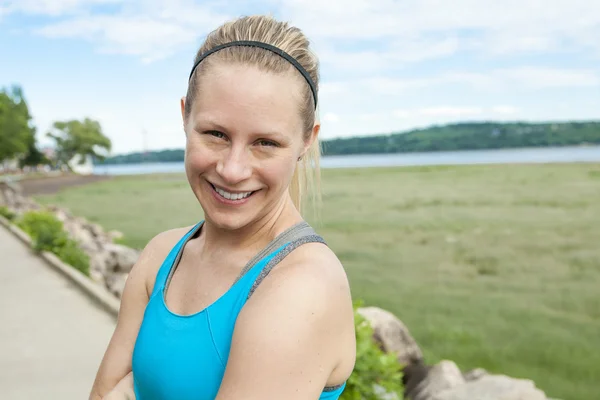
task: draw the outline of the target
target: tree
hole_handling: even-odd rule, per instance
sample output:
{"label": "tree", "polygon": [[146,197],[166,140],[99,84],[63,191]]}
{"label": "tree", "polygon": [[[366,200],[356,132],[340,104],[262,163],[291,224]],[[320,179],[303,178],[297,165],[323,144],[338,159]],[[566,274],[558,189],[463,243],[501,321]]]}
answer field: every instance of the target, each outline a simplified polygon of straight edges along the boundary
{"label": "tree", "polygon": [[47,136],[55,140],[56,146],[56,158],[58,163],[66,166],[71,169],[69,162],[78,154],[81,159],[82,164],[88,156],[94,159],[104,160],[104,155],[100,150],[110,151],[111,147],[111,140],[103,134],[99,122],[85,117],[84,121],[73,120],[61,122],[55,122],[53,125],[53,130],[47,133]]}
{"label": "tree", "polygon": [[22,168],[25,166],[37,166],[41,164],[49,164],[50,162],[43,153],[39,150],[37,146],[35,134],[35,129],[29,136],[26,141],[27,147],[24,157],[20,161],[20,167]]}
{"label": "tree", "polygon": [[24,98],[22,89],[18,86],[13,86],[10,91],[3,89],[0,92],[0,162],[12,159],[17,158],[27,153],[31,138],[35,138],[35,129],[31,124],[31,116],[26,102]]}

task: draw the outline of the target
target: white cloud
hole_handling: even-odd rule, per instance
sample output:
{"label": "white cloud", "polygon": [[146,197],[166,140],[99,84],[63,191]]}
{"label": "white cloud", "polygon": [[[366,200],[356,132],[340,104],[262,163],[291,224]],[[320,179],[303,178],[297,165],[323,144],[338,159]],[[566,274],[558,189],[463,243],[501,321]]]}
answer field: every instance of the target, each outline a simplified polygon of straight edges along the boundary
{"label": "white cloud", "polygon": [[420,38],[405,40],[396,40],[388,44],[384,49],[374,50],[348,51],[340,51],[333,45],[327,47],[323,46],[318,53],[321,62],[330,66],[337,70],[348,70],[353,72],[374,73],[378,71],[393,69],[404,64],[424,61],[452,55],[459,51],[459,40],[455,37],[433,38]]}
{"label": "white cloud", "polygon": [[[85,2],[81,0],[71,0],[51,1],[29,1],[18,6],[19,11],[33,13],[60,14],[76,14],[42,26],[33,31],[38,34],[50,38],[80,38],[92,42],[100,53],[126,54],[140,57],[145,62],[151,62],[175,54],[185,46],[196,42],[198,37],[209,32],[216,25],[230,18],[225,14],[213,11],[215,4],[204,3],[202,6],[190,0],[141,0],[126,2],[122,0],[93,0]],[[108,13],[93,13],[92,5],[100,3],[121,3],[115,12]],[[18,10],[15,4],[13,11]]]}
{"label": "white cloud", "polygon": [[585,70],[531,67],[526,66],[517,68],[498,70],[494,75],[500,80],[508,80],[520,85],[525,85],[532,88],[567,87],[594,87],[600,85],[600,78],[596,72],[591,70]]}
{"label": "white cloud", "polygon": [[332,122],[334,123],[339,121],[339,116],[336,114],[331,112],[327,112],[323,117],[323,121],[328,122]]}
{"label": "white cloud", "polygon": [[141,17],[117,17],[91,16],[73,19],[47,26],[36,32],[42,35],[53,38],[66,37],[80,37],[97,43],[99,51],[105,53],[117,53],[141,56],[144,61],[152,61],[163,58],[176,52],[183,45],[194,41],[193,32],[169,21],[162,21]]}
{"label": "white cloud", "polygon": [[491,112],[498,114],[514,114],[519,112],[519,109],[516,107],[508,105],[499,105],[491,108]]}
{"label": "white cloud", "polygon": [[419,114],[427,116],[435,116],[458,117],[465,117],[469,116],[482,114],[483,110],[481,107],[466,107],[444,106],[439,107],[432,107],[419,109],[418,112]]}
{"label": "white cloud", "polygon": [[368,97],[367,93],[374,95],[397,95],[413,89],[417,89],[454,84],[481,89],[500,91],[523,87],[533,89],[556,88],[591,87],[600,86],[600,75],[592,70],[584,69],[567,69],[531,66],[514,68],[496,69],[484,73],[464,72],[449,72],[433,76],[406,79],[402,78],[366,78],[354,81],[330,83],[336,87],[341,88],[355,86],[355,92],[363,97]]}
{"label": "white cloud", "polygon": [[[458,0],[451,2],[435,0],[327,0],[266,0],[252,3],[253,12],[273,12],[297,25],[307,32],[324,63],[335,68],[368,74],[392,69],[405,64],[449,57],[460,52],[473,52],[497,57],[524,52],[558,52],[591,51],[600,56],[600,2],[585,0],[508,0],[492,2],[483,2],[479,0]],[[102,51],[136,55],[148,61],[171,54],[183,43],[192,43],[195,39],[231,16],[216,10],[237,8],[237,4],[184,0],[9,0],[6,11],[61,16],[67,18],[37,28],[38,32],[53,37],[83,37],[93,42]],[[372,39],[378,46],[351,47],[343,50],[339,43],[355,43]],[[96,14],[94,6],[104,4],[116,5],[109,14]]]}
{"label": "white cloud", "polygon": [[37,14],[53,16],[57,16],[65,14],[71,14],[86,8],[100,4],[116,4],[124,2],[126,0],[8,0],[6,7],[7,12],[14,12],[32,14]]}
{"label": "white cloud", "polygon": [[437,56],[442,57],[452,54],[459,48],[497,56],[529,51],[571,52],[575,50],[593,50],[600,56],[600,2],[585,0],[506,0],[502,1],[458,0],[452,2],[435,0],[405,0],[400,2],[391,0],[282,0],[282,13],[320,41],[334,40],[347,41],[368,38],[382,40],[392,40],[404,44],[394,54],[407,61],[424,59],[423,54],[435,56],[437,52],[430,46],[419,46],[431,36],[439,38],[452,38],[456,43],[449,42],[438,49]]}
{"label": "white cloud", "polygon": [[517,107],[503,105],[499,106],[495,106],[488,108],[476,106],[461,106],[444,105],[440,106],[435,106],[412,109],[395,109],[390,112],[390,116],[401,119],[428,117],[429,118],[437,118],[439,117],[453,119],[467,119],[474,116],[497,114],[513,114],[518,112]]}

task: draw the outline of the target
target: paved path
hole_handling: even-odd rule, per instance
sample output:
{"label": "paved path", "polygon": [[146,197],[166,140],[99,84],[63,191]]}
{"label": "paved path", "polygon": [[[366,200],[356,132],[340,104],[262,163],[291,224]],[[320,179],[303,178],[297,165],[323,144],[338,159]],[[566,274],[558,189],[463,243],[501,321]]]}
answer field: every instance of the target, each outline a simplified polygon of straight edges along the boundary
{"label": "paved path", "polygon": [[114,328],[114,319],[99,308],[69,281],[38,258],[20,241],[0,224],[0,398],[8,400],[36,399],[53,400],[87,400],[98,367]]}

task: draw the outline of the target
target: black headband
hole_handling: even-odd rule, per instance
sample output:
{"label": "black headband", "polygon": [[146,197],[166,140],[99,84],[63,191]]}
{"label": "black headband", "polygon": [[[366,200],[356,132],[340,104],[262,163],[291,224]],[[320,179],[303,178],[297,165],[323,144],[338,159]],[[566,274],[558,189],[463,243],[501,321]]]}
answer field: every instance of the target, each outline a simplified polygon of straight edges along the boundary
{"label": "black headband", "polygon": [[297,60],[282,50],[272,45],[263,42],[255,41],[247,41],[234,41],[219,45],[207,51],[199,56],[190,73],[189,79],[190,81],[196,68],[206,57],[224,48],[234,46],[248,46],[259,47],[273,52],[284,58],[289,62],[303,75],[310,87],[314,98],[315,108],[317,104],[317,93],[316,88],[309,74],[308,73]]}

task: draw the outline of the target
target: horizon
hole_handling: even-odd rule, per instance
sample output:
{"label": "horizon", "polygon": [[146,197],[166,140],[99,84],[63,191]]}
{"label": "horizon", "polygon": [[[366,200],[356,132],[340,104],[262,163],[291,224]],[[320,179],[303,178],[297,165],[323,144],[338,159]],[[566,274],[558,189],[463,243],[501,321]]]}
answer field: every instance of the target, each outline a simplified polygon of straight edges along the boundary
{"label": "horizon", "polygon": [[[466,124],[529,124],[534,125],[557,124],[584,123],[593,123],[600,124],[600,119],[593,120],[573,120],[557,121],[553,120],[535,121],[526,121],[522,120],[508,121],[495,121],[491,120],[483,121],[463,121],[439,124],[434,124],[421,127],[416,127],[408,130],[395,132],[383,133],[377,133],[364,135],[348,136],[320,140],[321,143],[337,140],[378,137],[379,136],[387,136],[399,134],[407,134],[415,131],[431,129],[431,128],[456,126]],[[111,152],[108,157],[114,157],[123,156],[153,152],[176,151],[185,151],[185,146],[181,147],[171,147],[148,150],[138,150],[122,153],[117,153]],[[505,148],[508,149],[516,149],[514,148]]]}
{"label": "horizon", "polygon": [[600,120],[600,40],[600,2],[553,0],[541,4],[535,0],[487,3],[465,0],[452,3],[410,0],[400,5],[387,0],[363,1],[272,0],[202,4],[191,0],[89,0],[7,0],[0,7],[0,45],[5,63],[0,64],[0,87],[21,86],[30,109],[41,147],[52,143],[44,136],[54,121],[91,118],[99,121],[113,145],[112,155],[185,147],[185,140],[180,119],[179,98],[184,95],[196,48],[207,33],[225,21],[241,15],[270,14],[304,29],[322,65],[319,99],[323,141],[339,138],[377,136],[454,123],[507,122],[543,123]]}

